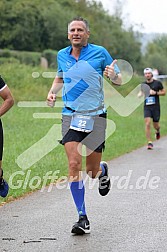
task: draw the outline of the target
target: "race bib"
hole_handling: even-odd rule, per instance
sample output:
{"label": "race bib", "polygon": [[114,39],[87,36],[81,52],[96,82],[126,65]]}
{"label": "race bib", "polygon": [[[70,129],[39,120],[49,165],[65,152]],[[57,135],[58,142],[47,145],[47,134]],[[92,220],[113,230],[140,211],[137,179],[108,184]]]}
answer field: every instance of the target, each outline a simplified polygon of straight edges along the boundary
{"label": "race bib", "polygon": [[72,117],[70,126],[70,130],[71,129],[75,130],[89,133],[90,132],[93,130],[94,122],[94,118],[91,116],[86,116],[75,114]]}
{"label": "race bib", "polygon": [[155,104],[155,97],[153,96],[149,97],[147,97],[146,100],[146,105],[151,105]]}

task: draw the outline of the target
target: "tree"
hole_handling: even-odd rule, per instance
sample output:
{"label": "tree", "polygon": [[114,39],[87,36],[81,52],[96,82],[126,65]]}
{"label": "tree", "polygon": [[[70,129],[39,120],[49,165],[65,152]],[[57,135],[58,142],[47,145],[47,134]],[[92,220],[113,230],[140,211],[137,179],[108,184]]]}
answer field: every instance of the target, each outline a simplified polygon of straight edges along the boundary
{"label": "tree", "polygon": [[7,0],[1,0],[0,5],[1,18],[0,29],[0,48],[5,48],[19,50],[38,51],[42,51],[45,49],[51,49],[58,50],[70,44],[67,38],[67,23],[74,17],[81,16],[88,20],[90,24],[91,35],[89,42],[104,46],[111,54],[115,58],[120,58],[126,60],[136,69],[139,67],[141,59],[140,44],[138,37],[133,31],[132,26],[129,30],[125,30],[123,26],[123,22],[121,18],[121,3],[119,0],[114,15],[110,15],[107,11],[105,11],[101,2],[82,0],[62,0],[58,1],[52,0]]}
{"label": "tree", "polygon": [[146,52],[144,56],[146,64],[151,67],[154,68],[158,69],[159,73],[163,74],[167,74],[167,57],[166,59],[167,51],[167,35],[161,35],[154,39],[152,42],[147,45]]}
{"label": "tree", "polygon": [[36,4],[30,0],[18,1],[4,1],[0,6],[0,10],[2,14],[2,21],[0,27],[1,34],[0,45],[1,48],[8,47],[8,48],[17,50],[38,51],[42,50],[45,46],[41,43],[41,39],[45,32],[43,18]]}

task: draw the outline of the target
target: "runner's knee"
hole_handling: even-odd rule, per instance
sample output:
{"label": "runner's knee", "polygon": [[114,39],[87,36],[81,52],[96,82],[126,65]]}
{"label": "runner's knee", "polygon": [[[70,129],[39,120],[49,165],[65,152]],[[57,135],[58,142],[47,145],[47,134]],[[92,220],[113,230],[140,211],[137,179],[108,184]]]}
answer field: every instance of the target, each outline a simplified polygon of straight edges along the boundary
{"label": "runner's knee", "polygon": [[75,173],[81,170],[81,162],[77,160],[73,160],[69,161],[69,169],[70,173]]}

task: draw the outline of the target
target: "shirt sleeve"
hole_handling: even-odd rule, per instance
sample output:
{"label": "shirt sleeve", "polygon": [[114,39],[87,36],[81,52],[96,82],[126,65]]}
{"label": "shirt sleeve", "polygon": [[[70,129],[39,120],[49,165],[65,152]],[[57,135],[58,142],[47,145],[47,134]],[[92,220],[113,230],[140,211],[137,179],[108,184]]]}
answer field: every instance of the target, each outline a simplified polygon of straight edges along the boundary
{"label": "shirt sleeve", "polygon": [[5,82],[0,75],[0,91],[1,91],[7,86]]}
{"label": "shirt sleeve", "polygon": [[60,61],[60,57],[58,52],[57,59],[57,66],[58,64],[57,71],[57,77],[63,78],[63,71],[61,67]]}
{"label": "shirt sleeve", "polygon": [[165,89],[164,88],[163,85],[159,80],[159,85],[158,89],[161,90]]}

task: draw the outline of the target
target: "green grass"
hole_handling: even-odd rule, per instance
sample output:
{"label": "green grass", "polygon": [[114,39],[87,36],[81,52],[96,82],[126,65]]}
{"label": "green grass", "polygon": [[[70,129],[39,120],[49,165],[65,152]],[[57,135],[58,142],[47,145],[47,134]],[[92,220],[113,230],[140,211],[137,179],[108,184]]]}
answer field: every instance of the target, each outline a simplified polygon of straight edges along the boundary
{"label": "green grass", "polygon": [[[2,117],[5,141],[4,145],[3,166],[5,178],[7,182],[16,171],[21,173],[16,175],[12,181],[12,185],[17,187],[21,183],[20,189],[10,189],[8,197],[4,199],[0,198],[0,203],[22,196],[34,190],[35,185],[40,178],[38,190],[43,183],[43,178],[48,171],[53,172],[60,169],[59,177],[67,175],[68,169],[67,159],[62,145],[60,144],[41,159],[26,170],[22,170],[16,162],[18,156],[45,136],[54,124],[59,125],[61,124],[61,119],[37,119],[33,118],[33,113],[43,113],[60,112],[60,109],[43,108],[32,108],[18,107],[17,105],[19,101],[45,101],[47,94],[52,82],[52,79],[45,79],[41,77],[34,80],[31,76],[32,71],[38,71],[42,72],[43,70],[39,68],[35,69],[29,66],[17,66],[8,64],[2,67],[3,77],[8,80],[7,82],[13,93],[16,101],[14,107]],[[143,109],[143,104],[130,115],[126,117],[119,116],[112,108],[108,109],[108,118],[116,123],[116,131],[106,140],[106,148],[103,154],[103,159],[107,161],[145,145],[146,142],[144,130]],[[161,121],[161,135],[167,135],[167,129],[166,125],[167,117],[166,111],[167,103],[167,96],[165,97],[161,97],[161,108],[162,112]],[[118,90],[126,96],[131,87],[126,89],[124,84],[124,86]],[[57,140],[53,133],[46,144],[46,149],[48,144]],[[38,176],[37,180],[32,180],[34,176]],[[37,150],[34,150],[33,155],[35,156]],[[27,177],[27,184],[25,184],[25,180]],[[48,179],[47,184],[51,183]],[[153,129],[151,134],[154,134]],[[83,166],[85,165],[83,160]]]}

